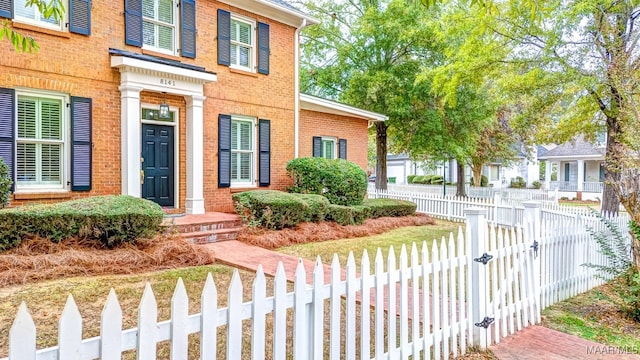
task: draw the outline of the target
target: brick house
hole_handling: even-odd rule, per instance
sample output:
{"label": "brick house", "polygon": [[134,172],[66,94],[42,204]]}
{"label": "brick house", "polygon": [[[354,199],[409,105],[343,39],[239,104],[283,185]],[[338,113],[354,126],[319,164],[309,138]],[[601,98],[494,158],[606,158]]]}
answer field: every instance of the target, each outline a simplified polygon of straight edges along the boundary
{"label": "brick house", "polygon": [[196,214],[213,211],[232,212],[231,192],[249,189],[282,189],[288,185],[285,167],[288,161],[299,156],[345,157],[366,168],[367,122],[385,120],[384,116],[326,100],[299,94],[298,73],[299,32],[317,21],[281,0],[92,0],[63,1],[66,11],[60,22],[43,18],[34,7],[24,7],[26,0],[0,0],[0,20],[9,19],[13,28],[35,39],[41,48],[37,54],[16,53],[8,41],[0,41],[0,155],[9,166],[14,182],[12,205],[58,201],[93,195],[126,194],[156,201],[169,211]]}

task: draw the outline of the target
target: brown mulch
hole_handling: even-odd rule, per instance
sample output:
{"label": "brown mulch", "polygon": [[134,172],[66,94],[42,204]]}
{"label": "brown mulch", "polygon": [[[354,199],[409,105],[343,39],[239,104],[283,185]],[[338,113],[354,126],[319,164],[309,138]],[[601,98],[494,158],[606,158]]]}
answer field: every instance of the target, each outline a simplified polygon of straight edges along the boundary
{"label": "brown mulch", "polygon": [[35,237],[24,241],[17,247],[0,254],[0,287],[74,276],[87,276],[121,274],[130,274],[191,266],[210,264],[214,262],[214,255],[175,235],[160,235],[151,240],[139,240],[136,244],[123,244],[113,249],[106,249],[97,240],[68,239],[58,243],[54,243],[45,238]]}
{"label": "brown mulch", "polygon": [[245,227],[242,229],[238,236],[238,240],[267,249],[272,249],[300,243],[318,242],[330,240],[361,237],[380,234],[400,227],[413,226],[431,225],[435,224],[435,220],[427,215],[421,214],[417,214],[412,216],[398,217],[386,217],[366,220],[363,225],[357,225],[343,226],[333,222],[311,223],[303,223],[294,228],[278,230],[279,231]]}

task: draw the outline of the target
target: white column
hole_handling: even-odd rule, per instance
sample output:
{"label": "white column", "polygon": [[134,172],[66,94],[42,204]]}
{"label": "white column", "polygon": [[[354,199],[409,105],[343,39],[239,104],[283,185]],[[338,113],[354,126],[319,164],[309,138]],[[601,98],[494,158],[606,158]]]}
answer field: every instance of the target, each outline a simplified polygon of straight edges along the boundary
{"label": "white column", "polygon": [[526,222],[527,228],[525,228],[525,231],[529,231],[526,235],[532,235],[534,239],[525,239],[530,241],[532,244],[533,240],[539,240],[541,232],[541,210],[540,203],[536,201],[526,201],[522,203],[524,207],[524,221]]}
{"label": "white column", "polygon": [[551,175],[553,170],[553,164],[551,161],[547,160],[545,162],[545,189],[550,190]]}
{"label": "white column", "polygon": [[[486,218],[487,210],[479,208],[468,208],[464,210],[466,218],[466,239],[468,252],[470,249],[470,259],[482,258],[488,249],[487,224]],[[481,262],[471,261],[470,265],[471,269],[471,290],[472,292],[470,301],[472,302],[471,311],[468,315],[472,320],[472,324],[481,323],[487,314],[487,266]],[[482,349],[486,349],[488,345],[487,340],[487,329],[482,328],[474,325],[471,330],[474,345],[478,345]]]}
{"label": "white column", "polygon": [[204,140],[203,117],[203,102],[206,97],[194,95],[195,96],[185,96],[187,113],[186,136],[186,157],[187,161],[186,174],[186,201],[185,205],[187,214],[205,214],[204,199],[204,176],[203,165],[204,167],[203,154],[204,148],[203,144]]}
{"label": "white column", "polygon": [[584,175],[584,160],[578,160],[577,163],[577,169],[578,173],[577,180],[578,182],[577,187],[577,191],[579,192],[583,191]]}
{"label": "white column", "polygon": [[119,87],[121,94],[121,186],[122,194],[129,195],[137,197],[141,197],[141,124],[140,92],[144,89],[137,87],[131,86],[124,84]]}

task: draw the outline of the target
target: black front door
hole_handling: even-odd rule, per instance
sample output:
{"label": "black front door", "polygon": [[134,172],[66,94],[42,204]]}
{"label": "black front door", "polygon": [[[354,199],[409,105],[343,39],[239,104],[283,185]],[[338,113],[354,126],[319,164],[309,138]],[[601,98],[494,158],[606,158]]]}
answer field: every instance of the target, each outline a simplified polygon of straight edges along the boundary
{"label": "black front door", "polygon": [[142,169],[144,173],[144,180],[142,186],[142,197],[155,202],[162,206],[174,206],[174,127],[168,126],[142,124]]}

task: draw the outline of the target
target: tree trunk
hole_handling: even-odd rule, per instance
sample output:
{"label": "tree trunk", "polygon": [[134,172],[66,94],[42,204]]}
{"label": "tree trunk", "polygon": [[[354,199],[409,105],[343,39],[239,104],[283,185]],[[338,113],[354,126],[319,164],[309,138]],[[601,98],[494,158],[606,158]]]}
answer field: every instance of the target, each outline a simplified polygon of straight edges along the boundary
{"label": "tree trunk", "polygon": [[457,164],[457,183],[456,196],[461,197],[465,197],[467,196],[465,188],[465,181],[464,166],[464,162],[462,162],[458,160],[456,160]]}
{"label": "tree trunk", "polygon": [[482,164],[472,164],[473,182],[473,186],[479,187],[481,186],[482,172]]}
{"label": "tree trunk", "polygon": [[620,125],[618,119],[613,117],[607,117],[607,134],[606,155],[605,178],[605,182],[603,190],[603,196],[601,209],[602,213],[617,214],[619,210],[620,200],[611,183],[619,183],[621,179],[621,175],[620,170],[622,166],[619,151],[619,144],[617,136],[620,130]]}
{"label": "tree trunk", "polygon": [[387,190],[387,168],[386,164],[387,148],[387,126],[384,122],[380,121],[375,123],[376,129],[376,182],[375,180],[376,189]]}

